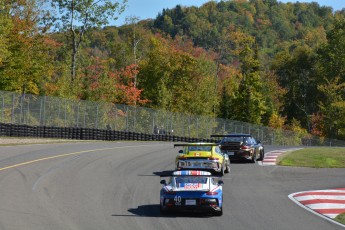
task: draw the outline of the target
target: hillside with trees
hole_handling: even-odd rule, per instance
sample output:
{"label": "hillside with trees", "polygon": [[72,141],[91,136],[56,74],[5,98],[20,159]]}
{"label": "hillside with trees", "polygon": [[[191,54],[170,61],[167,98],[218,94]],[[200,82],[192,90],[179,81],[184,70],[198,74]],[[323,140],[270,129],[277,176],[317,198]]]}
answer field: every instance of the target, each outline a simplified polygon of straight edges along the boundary
{"label": "hillside with trees", "polygon": [[80,1],[5,0],[0,3],[0,90],[15,91],[24,94],[46,95],[85,100],[100,101],[146,107],[182,113],[224,118],[295,131],[331,138],[345,139],[345,10],[334,12],[332,8],[312,3],[282,3],[276,0],[237,0],[211,1],[199,7],[185,7],[178,5],[172,9],[165,9],[153,20],[139,20],[134,17],[128,18],[128,23],[120,27],[108,26],[109,19],[115,19],[123,11],[127,1],[88,1],[90,5],[83,5]]}

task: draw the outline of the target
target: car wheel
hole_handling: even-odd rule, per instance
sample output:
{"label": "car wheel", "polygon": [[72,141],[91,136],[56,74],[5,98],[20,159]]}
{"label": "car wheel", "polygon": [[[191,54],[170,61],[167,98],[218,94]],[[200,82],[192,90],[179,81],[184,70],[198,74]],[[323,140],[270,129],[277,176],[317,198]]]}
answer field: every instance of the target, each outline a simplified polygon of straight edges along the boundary
{"label": "car wheel", "polygon": [[260,152],[260,160],[263,161],[264,157],[264,153],[262,149]]}
{"label": "car wheel", "polygon": [[224,166],[222,166],[221,171],[219,173],[220,176],[224,176]]}
{"label": "car wheel", "polygon": [[255,163],[256,161],[256,154],[254,152],[251,160],[251,163]]}
{"label": "car wheel", "polygon": [[222,216],[223,214],[223,207],[221,207],[219,211],[215,211],[214,214],[216,216]]}
{"label": "car wheel", "polygon": [[229,173],[230,171],[230,166],[229,161],[226,165],[225,173]]}

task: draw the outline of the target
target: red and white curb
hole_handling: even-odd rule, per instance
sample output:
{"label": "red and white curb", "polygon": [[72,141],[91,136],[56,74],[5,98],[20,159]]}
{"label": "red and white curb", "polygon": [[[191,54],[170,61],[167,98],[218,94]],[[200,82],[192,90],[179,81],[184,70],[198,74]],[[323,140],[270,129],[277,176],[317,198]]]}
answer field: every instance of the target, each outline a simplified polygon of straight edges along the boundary
{"label": "red and white curb", "polygon": [[339,189],[325,190],[319,190],[299,192],[291,194],[288,197],[294,202],[303,208],[325,219],[341,226],[345,228],[345,225],[335,221],[333,219],[340,214],[345,213],[345,188],[337,188]]}
{"label": "red and white curb", "polygon": [[289,151],[293,151],[301,149],[302,148],[297,148],[295,149],[289,149],[277,150],[271,151],[266,153],[263,160],[262,161],[260,165],[265,166],[267,166],[276,165],[276,161],[279,155],[283,154],[284,153]]}

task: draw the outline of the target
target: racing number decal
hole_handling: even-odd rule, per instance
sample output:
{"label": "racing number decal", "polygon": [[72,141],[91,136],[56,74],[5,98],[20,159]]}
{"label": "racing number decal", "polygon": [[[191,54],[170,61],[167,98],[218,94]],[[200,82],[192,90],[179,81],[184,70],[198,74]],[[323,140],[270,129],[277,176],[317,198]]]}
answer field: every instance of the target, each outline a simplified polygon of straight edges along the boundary
{"label": "racing number decal", "polygon": [[181,205],[181,196],[175,196],[174,199],[176,207],[177,206]]}

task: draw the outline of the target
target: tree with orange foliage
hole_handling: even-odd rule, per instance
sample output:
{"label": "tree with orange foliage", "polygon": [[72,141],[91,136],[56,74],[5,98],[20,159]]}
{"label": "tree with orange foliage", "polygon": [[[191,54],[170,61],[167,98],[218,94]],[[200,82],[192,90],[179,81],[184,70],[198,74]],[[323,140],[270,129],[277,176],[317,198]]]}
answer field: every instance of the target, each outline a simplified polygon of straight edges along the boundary
{"label": "tree with orange foliage", "polygon": [[138,73],[138,67],[133,64],[124,68],[120,70],[110,70],[109,65],[110,64],[108,60],[102,60],[99,58],[93,58],[92,65],[90,65],[83,71],[84,75],[81,76],[79,81],[83,89],[80,95],[80,99],[111,102],[116,104],[137,105],[143,105],[149,101],[141,98],[142,90],[135,86],[135,78]]}
{"label": "tree with orange foliage", "polygon": [[115,87],[117,91],[117,102],[115,103],[125,104],[134,106],[137,105],[143,105],[147,103],[148,101],[147,99],[143,99],[141,98],[141,94],[143,90],[136,87],[136,79],[138,72],[139,74],[138,67],[134,64],[131,65],[126,67],[117,72],[116,73],[115,78],[117,79],[117,83]]}

